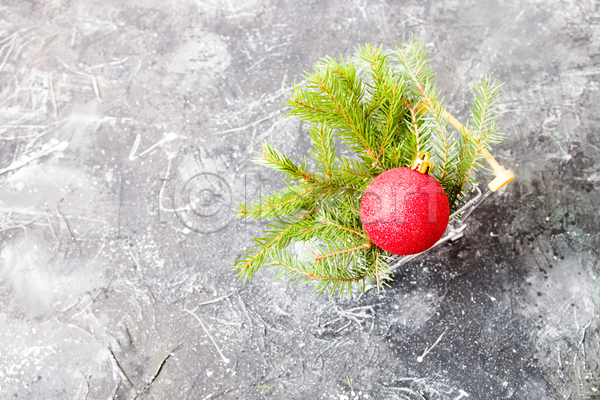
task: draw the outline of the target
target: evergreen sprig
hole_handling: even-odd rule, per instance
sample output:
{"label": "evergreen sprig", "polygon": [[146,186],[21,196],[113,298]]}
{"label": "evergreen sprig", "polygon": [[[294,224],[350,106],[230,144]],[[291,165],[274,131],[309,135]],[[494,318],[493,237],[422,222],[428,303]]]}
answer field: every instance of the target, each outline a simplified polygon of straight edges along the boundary
{"label": "evergreen sprig", "polygon": [[[309,171],[307,158],[300,158],[296,164],[286,155],[265,143],[256,163],[285,173],[287,186],[280,190],[264,195],[252,204],[240,204],[239,216],[251,219],[268,219],[273,221],[261,237],[253,239],[257,246],[234,264],[240,279],[249,280],[259,268],[268,267],[277,269],[275,279],[284,278],[294,283],[315,283],[314,290],[320,293],[327,291],[329,295],[349,293],[356,283],[363,291],[368,283],[380,289],[390,281],[392,255],[377,247],[366,234],[360,219],[360,200],[367,186],[375,177],[389,169],[408,166],[423,151],[431,152],[436,167],[432,173],[447,193],[452,211],[457,209],[465,192],[473,183],[472,172],[477,170],[482,161],[482,149],[503,139],[495,122],[494,112],[501,85],[487,78],[474,86],[470,120],[461,132],[447,130],[448,118],[443,98],[435,85],[434,72],[430,66],[428,53],[421,41],[409,39],[390,51],[366,45],[358,50],[356,57],[348,60],[327,57],[316,63],[313,71],[306,74],[307,85],[293,85],[288,104],[289,114],[307,122],[312,147],[310,151],[315,170]],[[352,152],[350,156],[339,155],[338,145]]]}

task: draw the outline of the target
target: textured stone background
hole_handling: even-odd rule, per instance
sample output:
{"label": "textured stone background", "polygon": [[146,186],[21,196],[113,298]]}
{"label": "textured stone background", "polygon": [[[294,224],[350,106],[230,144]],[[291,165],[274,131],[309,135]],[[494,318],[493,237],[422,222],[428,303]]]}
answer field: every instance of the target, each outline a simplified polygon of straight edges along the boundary
{"label": "textured stone background", "polygon": [[[598,399],[599,303],[599,196],[600,6],[594,0],[466,1],[309,1],[239,0],[43,1],[2,0],[0,8],[0,391],[2,399],[429,399]],[[287,153],[306,153],[308,138],[298,121],[284,117],[285,90],[322,56],[351,55],[355,46],[365,43],[390,45],[411,33],[427,42],[449,110],[462,120],[468,115],[471,83],[486,74],[505,82],[498,120],[508,138],[492,152],[518,179],[478,209],[464,238],[396,271],[394,285],[384,293],[369,292],[341,300],[312,295],[309,289],[272,281],[273,273],[261,271],[250,284],[239,283],[230,268],[263,226],[232,219],[235,202],[254,197],[257,190],[280,186],[282,177],[254,166],[249,160],[265,139]],[[183,211],[189,187],[197,193],[191,204],[203,213]]]}

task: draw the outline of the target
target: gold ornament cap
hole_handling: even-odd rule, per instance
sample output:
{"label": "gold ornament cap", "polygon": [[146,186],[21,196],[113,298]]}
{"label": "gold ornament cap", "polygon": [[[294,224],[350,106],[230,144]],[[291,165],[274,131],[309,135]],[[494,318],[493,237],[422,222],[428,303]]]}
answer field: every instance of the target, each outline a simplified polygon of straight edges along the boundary
{"label": "gold ornament cap", "polygon": [[433,163],[430,160],[430,156],[428,152],[421,152],[417,154],[415,159],[412,163],[410,167],[413,170],[415,170],[421,173],[428,174],[433,171],[434,167]]}

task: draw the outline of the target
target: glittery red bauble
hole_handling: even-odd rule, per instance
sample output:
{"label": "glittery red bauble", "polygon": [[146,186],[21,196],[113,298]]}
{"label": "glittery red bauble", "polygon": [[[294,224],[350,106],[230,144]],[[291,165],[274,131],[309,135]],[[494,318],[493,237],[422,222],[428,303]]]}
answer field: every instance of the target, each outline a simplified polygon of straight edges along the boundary
{"label": "glittery red bauble", "polygon": [[439,183],[432,176],[404,167],[386,171],[374,179],[366,189],[361,202],[360,214],[364,229],[369,237],[377,246],[390,253],[401,255],[408,255],[422,252],[430,248],[443,236],[449,221],[450,210],[447,195]]}

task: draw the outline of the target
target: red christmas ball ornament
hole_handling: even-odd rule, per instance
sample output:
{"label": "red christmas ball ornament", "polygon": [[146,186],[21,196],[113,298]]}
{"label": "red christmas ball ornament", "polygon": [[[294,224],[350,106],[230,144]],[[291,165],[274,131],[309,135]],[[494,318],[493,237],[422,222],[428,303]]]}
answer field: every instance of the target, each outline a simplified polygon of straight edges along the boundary
{"label": "red christmas ball ornament", "polygon": [[403,167],[386,171],[374,179],[367,188],[361,201],[360,214],[364,229],[369,237],[377,246],[390,253],[401,255],[408,255],[420,253],[430,248],[443,236],[449,221],[450,210],[447,196],[442,187],[432,176],[407,167]]}

